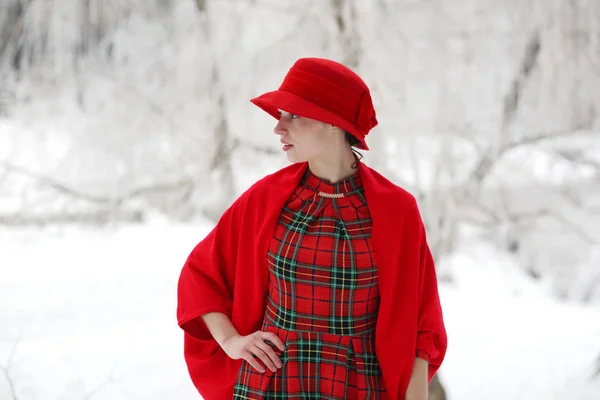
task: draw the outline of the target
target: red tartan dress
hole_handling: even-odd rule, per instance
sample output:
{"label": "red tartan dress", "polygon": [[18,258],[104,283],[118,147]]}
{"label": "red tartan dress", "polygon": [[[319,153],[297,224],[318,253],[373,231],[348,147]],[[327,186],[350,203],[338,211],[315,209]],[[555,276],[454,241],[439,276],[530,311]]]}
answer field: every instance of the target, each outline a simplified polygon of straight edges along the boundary
{"label": "red tartan dress", "polygon": [[[284,366],[275,373],[267,368],[265,373],[259,372],[243,361],[234,390],[234,399],[378,399],[385,390],[379,363],[375,353],[375,328],[379,304],[378,269],[373,256],[371,237],[372,221],[358,173],[340,182],[332,184],[319,178],[308,170],[283,208],[267,256],[269,272],[268,293],[262,330],[276,333],[287,347],[283,353],[275,348]],[[344,195],[338,198],[324,196],[319,193]]]}

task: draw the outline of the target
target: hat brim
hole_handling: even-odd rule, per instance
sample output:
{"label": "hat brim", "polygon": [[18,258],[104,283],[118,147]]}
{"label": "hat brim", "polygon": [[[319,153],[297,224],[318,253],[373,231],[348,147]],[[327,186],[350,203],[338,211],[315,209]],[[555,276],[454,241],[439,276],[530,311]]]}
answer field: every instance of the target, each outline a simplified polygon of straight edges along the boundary
{"label": "hat brim", "polygon": [[251,102],[265,111],[276,119],[280,118],[279,110],[283,110],[293,114],[317,120],[340,128],[349,133],[361,143],[355,147],[365,150],[369,150],[364,137],[354,125],[332,112],[314,103],[286,90],[275,90],[277,91],[268,92],[250,100]]}

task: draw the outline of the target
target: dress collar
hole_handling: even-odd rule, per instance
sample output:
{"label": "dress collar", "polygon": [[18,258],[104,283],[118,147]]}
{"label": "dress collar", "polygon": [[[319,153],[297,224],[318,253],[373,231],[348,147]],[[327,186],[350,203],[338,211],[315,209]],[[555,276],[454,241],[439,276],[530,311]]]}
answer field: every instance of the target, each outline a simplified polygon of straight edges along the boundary
{"label": "dress collar", "polygon": [[317,176],[308,168],[303,179],[305,185],[310,189],[316,192],[322,197],[337,198],[345,197],[362,189],[362,183],[360,177],[359,171],[357,171],[352,175],[340,181],[333,183]]}

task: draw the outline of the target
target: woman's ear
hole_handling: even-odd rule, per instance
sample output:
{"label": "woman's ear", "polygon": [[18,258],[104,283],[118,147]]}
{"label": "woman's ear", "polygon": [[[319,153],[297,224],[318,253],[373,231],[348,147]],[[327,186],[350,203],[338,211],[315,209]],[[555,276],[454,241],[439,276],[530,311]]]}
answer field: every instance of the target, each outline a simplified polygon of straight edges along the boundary
{"label": "woman's ear", "polygon": [[330,125],[330,131],[335,134],[337,134],[339,132],[343,134],[345,132],[342,129],[334,125]]}

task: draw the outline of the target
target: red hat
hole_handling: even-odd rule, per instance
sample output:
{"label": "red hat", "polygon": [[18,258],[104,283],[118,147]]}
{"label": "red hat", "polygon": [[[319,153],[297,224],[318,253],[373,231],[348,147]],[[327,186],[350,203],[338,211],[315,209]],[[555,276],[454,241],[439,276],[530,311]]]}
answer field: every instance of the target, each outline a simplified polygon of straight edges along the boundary
{"label": "red hat", "polygon": [[280,118],[279,109],[336,126],[346,131],[361,142],[357,147],[365,150],[369,149],[365,141],[365,137],[373,127],[378,124],[369,89],[360,77],[347,67],[334,61],[320,58],[301,58],[295,62],[286,75],[283,82],[278,90],[266,93],[251,100],[255,104],[277,119]]}

